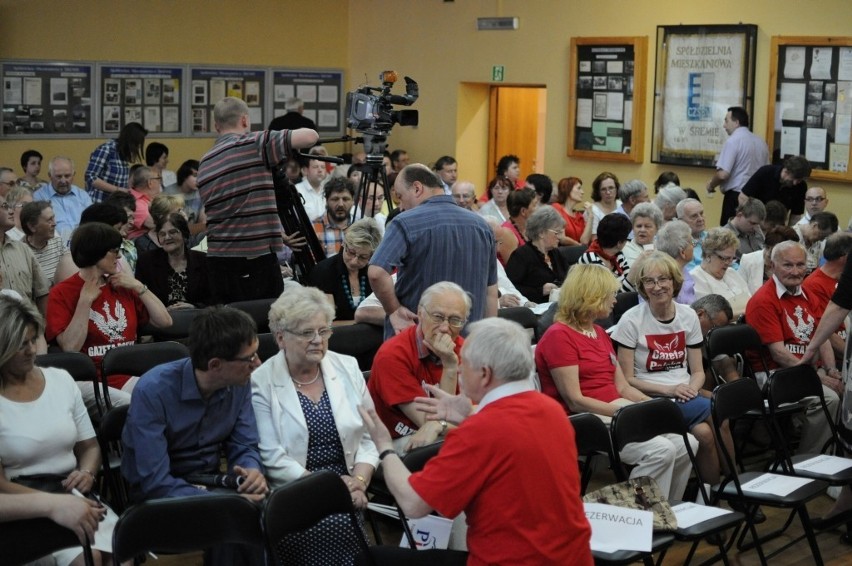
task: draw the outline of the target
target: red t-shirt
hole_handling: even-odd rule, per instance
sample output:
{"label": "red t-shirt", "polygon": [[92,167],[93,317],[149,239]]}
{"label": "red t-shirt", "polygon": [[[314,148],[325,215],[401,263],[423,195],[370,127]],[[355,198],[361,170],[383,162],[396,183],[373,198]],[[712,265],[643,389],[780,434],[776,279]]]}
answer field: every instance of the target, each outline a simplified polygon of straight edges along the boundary
{"label": "red t-shirt", "polygon": [[[828,276],[821,269],[816,269],[803,281],[802,288],[813,306],[813,312],[819,315],[817,321],[817,326],[821,318],[837,287],[838,281]],[[844,321],[835,332],[841,339],[846,340],[847,332]]]}
{"label": "red t-shirt", "polygon": [[[120,346],[134,344],[137,337],[137,328],[148,322],[148,312],[138,295],[129,289],[121,288],[115,289],[108,284],[101,287],[100,295],[92,304],[89,316],[87,336],[80,351],[91,358],[100,372],[101,359],[107,350]],[[49,294],[46,321],[45,338],[48,342],[53,342],[60,333],[64,332],[73,317],[84,282],[78,273],[55,285]],[[120,389],[130,376],[111,376],[109,381],[111,386]]]}
{"label": "red t-shirt", "polygon": [[[410,327],[383,343],[374,358],[368,383],[368,389],[374,402],[377,414],[395,439],[417,432],[418,426],[407,417],[398,406],[412,402],[416,396],[425,396],[422,381],[435,386],[440,383],[443,367],[436,362],[431,355],[423,359],[419,358],[416,337],[417,325]],[[460,350],[464,340],[460,337],[456,337],[455,354],[460,357]]]}
{"label": "red t-shirt", "polygon": [[584,566],[593,564],[590,547],[591,529],[584,515],[573,428],[559,405],[538,392],[530,391],[492,401],[448,434],[440,453],[428,462],[423,471],[409,477],[409,484],[425,502],[444,516],[453,517],[465,510],[467,521],[468,565],[503,564],[517,566],[546,564]]}
{"label": "red t-shirt", "polygon": [[560,203],[553,203],[552,206],[562,217],[565,221],[565,235],[579,242],[582,234],[584,232],[586,223],[582,212],[576,211],[567,211]]}
{"label": "red t-shirt", "polygon": [[[818,318],[806,292],[797,296],[785,292],[779,300],[776,291],[775,277],[771,278],[759,288],[748,302],[745,314],[747,323],[756,330],[764,345],[782,342],[790,353],[799,358],[803,355],[817,325]],[[764,356],[770,370],[780,367],[768,353]],[[755,371],[761,371],[761,365],[754,355],[750,354],[749,358]]]}
{"label": "red t-shirt", "polygon": [[535,348],[535,360],[542,393],[560,402],[568,412],[568,407],[559,394],[551,373],[552,369],[578,365],[580,390],[584,396],[608,403],[620,397],[616,388],[614,378],[617,360],[611,340],[601,326],[595,325],[596,338],[591,338],[580,333],[561,322],[556,322],[547,329]]}

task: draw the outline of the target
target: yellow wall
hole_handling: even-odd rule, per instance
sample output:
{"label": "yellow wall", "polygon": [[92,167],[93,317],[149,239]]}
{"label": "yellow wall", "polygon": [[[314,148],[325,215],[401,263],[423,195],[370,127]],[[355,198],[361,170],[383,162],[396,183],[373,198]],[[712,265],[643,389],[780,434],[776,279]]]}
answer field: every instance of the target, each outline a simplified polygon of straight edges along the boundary
{"label": "yellow wall", "polygon": [[[348,2],[344,0],[313,0],[309,2],[272,0],[141,0],[0,0],[0,58],[165,63],[187,63],[289,67],[325,67],[346,69],[348,65]],[[59,154],[69,155],[76,163],[76,183],[81,186],[89,154],[103,139],[41,140],[0,142],[0,163],[19,169],[19,157],[25,149],[36,148],[47,158]],[[160,139],[150,135],[147,141],[163,141],[170,149],[170,169],[175,170],[185,159],[200,158],[214,142],[210,137]],[[42,176],[48,173],[44,166]]]}
{"label": "yellow wall", "polygon": [[[392,68],[419,81],[421,95],[415,107],[420,110],[420,126],[416,129],[395,127],[389,146],[406,148],[414,160],[429,162],[446,153],[465,155],[473,150],[455,144],[450,134],[458,129],[459,115],[468,110],[469,102],[457,101],[459,83],[490,83],[492,65],[505,65],[505,84],[547,84],[547,119],[545,139],[545,173],[556,179],[573,174],[585,180],[588,197],[592,179],[602,170],[612,170],[623,180],[639,178],[651,183],[664,170],[675,169],[685,186],[703,189],[711,173],[710,169],[662,166],[650,163],[656,25],[750,23],[758,25],[756,87],[753,123],[756,134],[765,135],[769,64],[769,42],[772,35],[849,35],[852,28],[852,4],[847,0],[805,0],[783,5],[774,0],[720,0],[710,3],[663,0],[599,0],[595,2],[556,0],[458,0],[450,4],[437,0],[352,0],[350,7],[350,76],[374,75],[379,69]],[[649,53],[646,101],[645,163],[639,165],[566,158],[569,41],[571,36],[640,36],[649,36]],[[831,210],[837,213],[844,227],[852,214],[852,195],[847,184],[821,183],[829,192]],[[477,16],[518,16],[521,28],[517,31],[477,32],[475,26]],[[460,176],[473,179],[480,189],[486,180],[479,160],[472,164],[460,159]],[[718,220],[721,198],[705,201],[711,226]]]}
{"label": "yellow wall", "polygon": [[[9,58],[92,60],[344,68],[348,90],[366,81],[375,85],[378,71],[392,68],[419,81],[421,97],[413,107],[421,111],[419,128],[394,127],[388,147],[405,147],[416,161],[431,162],[444,153],[459,156],[461,176],[485,184],[488,109],[481,106],[494,65],[505,65],[505,84],[543,84],[547,86],[544,171],[555,179],[576,174],[588,184],[603,169],[613,170],[623,180],[638,177],[650,182],[666,168],[649,161],[653,97],[654,47],[649,50],[646,102],[645,163],[638,165],[566,158],[569,39],[573,36],[648,36],[653,47],[657,25],[672,24],[753,23],[759,25],[754,131],[765,133],[768,84],[769,38],[774,35],[850,35],[852,12],[849,0],[801,0],[783,8],[776,0],[718,0],[711,5],[671,0],[599,0],[595,3],[560,0],[457,0],[448,4],[440,0],[255,0],[243,3],[232,0],[75,0],[61,3],[53,0],[0,0],[0,57]],[[90,152],[101,140],[65,141],[0,142],[0,163],[17,166],[19,154],[30,146],[38,148],[47,156],[65,152],[78,162],[78,184]],[[185,159],[199,156],[210,146],[211,138],[163,139],[170,148],[173,166]],[[831,206],[844,225],[852,213],[852,192],[838,183],[823,183],[830,193]],[[511,32],[476,32],[476,16],[519,16],[521,29]],[[703,187],[710,174],[709,169],[675,168],[685,186]],[[718,218],[719,198],[707,202],[709,219]]]}

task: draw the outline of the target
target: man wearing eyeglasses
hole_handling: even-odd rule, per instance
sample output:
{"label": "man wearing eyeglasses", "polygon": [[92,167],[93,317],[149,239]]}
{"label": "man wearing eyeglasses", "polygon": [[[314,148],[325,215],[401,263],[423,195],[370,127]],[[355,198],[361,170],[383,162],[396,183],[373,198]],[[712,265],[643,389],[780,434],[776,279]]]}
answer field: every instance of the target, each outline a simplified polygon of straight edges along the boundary
{"label": "man wearing eyeglasses", "polygon": [[423,383],[434,385],[453,395],[458,392],[459,355],[463,342],[460,332],[467,321],[471,306],[471,300],[461,287],[452,282],[439,282],[426,289],[421,298],[417,309],[418,323],[383,343],[374,358],[368,388],[375,404],[377,414],[391,432],[395,448],[402,452],[434,442],[446,433],[448,426],[446,422],[426,421],[424,414],[414,408],[414,398],[424,394]]}
{"label": "man wearing eyeglasses", "polygon": [[13,290],[35,304],[43,316],[46,310],[49,289],[49,285],[35,257],[29,247],[23,242],[13,240],[7,236],[6,232],[15,226],[14,217],[14,208],[4,198],[0,198],[0,277],[0,287]]}
{"label": "man wearing eyeglasses", "polygon": [[136,208],[132,222],[132,226],[127,238],[133,240],[145,234],[154,227],[154,220],[150,217],[149,208],[151,202],[162,190],[162,178],[153,169],[146,166],[140,166],[131,173],[130,182],[131,186],[130,191],[136,201]]}
{"label": "man wearing eyeglasses", "polygon": [[829,201],[826,193],[824,189],[820,187],[811,187],[806,191],[804,200],[805,206],[805,213],[803,217],[799,219],[796,225],[805,225],[810,223],[811,219],[814,215],[825,211]]}
{"label": "man wearing eyeglasses", "polygon": [[5,199],[7,194],[15,184],[17,180],[17,177],[12,169],[7,167],[0,167],[0,199]]}

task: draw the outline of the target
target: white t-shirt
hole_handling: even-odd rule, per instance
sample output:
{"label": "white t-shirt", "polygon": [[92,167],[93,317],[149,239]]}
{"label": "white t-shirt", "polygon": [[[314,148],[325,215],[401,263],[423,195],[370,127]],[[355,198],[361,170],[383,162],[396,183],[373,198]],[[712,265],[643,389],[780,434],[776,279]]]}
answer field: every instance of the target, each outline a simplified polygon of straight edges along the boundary
{"label": "white t-shirt", "polygon": [[21,475],[48,474],[67,474],[78,465],[73,449],[77,442],[93,438],[95,434],[78,386],[68,372],[54,368],[41,368],[45,379],[45,387],[39,398],[30,402],[16,402],[0,396],[0,460],[7,480]]}
{"label": "white t-shirt", "polygon": [[700,324],[697,314],[689,306],[675,303],[675,317],[670,323],[665,324],[655,319],[648,303],[641,303],[627,311],[622,317],[612,335],[613,340],[624,346],[634,350],[634,374],[636,378],[662,385],[689,384],[690,375],[687,363],[687,347],[700,347],[703,341]]}
{"label": "white t-shirt", "polygon": [[730,302],[735,318],[744,313],[746,305],[752,294],[748,288],[748,284],[739,273],[732,268],[727,268],[722,280],[718,280],[700,266],[690,272],[695,282],[695,298],[699,299],[710,294],[719,294]]}

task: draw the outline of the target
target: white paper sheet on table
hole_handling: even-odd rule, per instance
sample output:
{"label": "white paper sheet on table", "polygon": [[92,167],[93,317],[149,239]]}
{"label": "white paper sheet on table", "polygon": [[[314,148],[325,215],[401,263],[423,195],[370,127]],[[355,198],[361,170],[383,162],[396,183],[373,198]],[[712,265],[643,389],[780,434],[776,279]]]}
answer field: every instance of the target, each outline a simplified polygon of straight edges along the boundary
{"label": "white paper sheet on table", "polygon": [[614,552],[620,550],[632,550],[646,552],[652,550],[653,524],[653,512],[637,510],[597,503],[586,503],[584,505],[585,514],[592,528],[591,547],[593,551],[608,552]]}
{"label": "white paper sheet on table", "polygon": [[828,455],[820,455],[815,457],[794,465],[795,470],[805,470],[818,473],[827,474],[834,474],[852,467],[852,459],[844,458]]}
{"label": "white paper sheet on table", "polygon": [[812,481],[805,478],[766,473],[742,485],[743,491],[761,493],[765,493],[780,496],[786,496]]}
{"label": "white paper sheet on table", "polygon": [[724,515],[731,513],[731,511],[718,507],[701,505],[695,503],[686,502],[673,506],[672,509],[676,514],[678,528],[688,528],[696,524]]}

